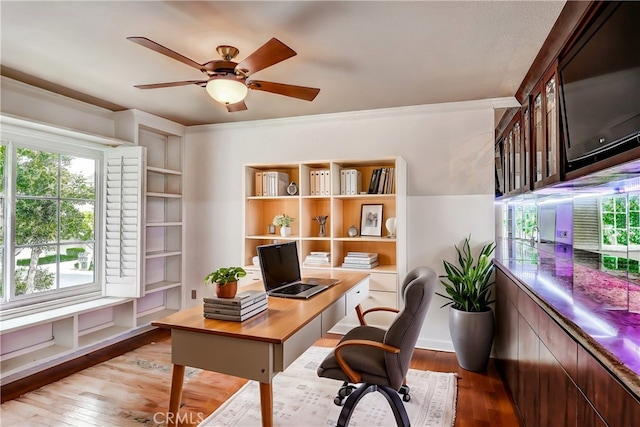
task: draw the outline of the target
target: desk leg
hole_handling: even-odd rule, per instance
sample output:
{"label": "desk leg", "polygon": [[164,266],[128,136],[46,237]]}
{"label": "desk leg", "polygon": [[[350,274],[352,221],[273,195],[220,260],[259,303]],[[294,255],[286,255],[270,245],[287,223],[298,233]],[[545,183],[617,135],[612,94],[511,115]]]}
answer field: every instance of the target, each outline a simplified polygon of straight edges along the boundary
{"label": "desk leg", "polygon": [[170,396],[168,420],[169,422],[169,426],[173,426],[177,425],[176,418],[179,411],[181,400],[184,376],[185,366],[173,364],[173,368],[172,379]]}
{"label": "desk leg", "polygon": [[273,427],[273,398],[272,383],[265,383],[259,382],[260,393],[261,413],[263,427]]}

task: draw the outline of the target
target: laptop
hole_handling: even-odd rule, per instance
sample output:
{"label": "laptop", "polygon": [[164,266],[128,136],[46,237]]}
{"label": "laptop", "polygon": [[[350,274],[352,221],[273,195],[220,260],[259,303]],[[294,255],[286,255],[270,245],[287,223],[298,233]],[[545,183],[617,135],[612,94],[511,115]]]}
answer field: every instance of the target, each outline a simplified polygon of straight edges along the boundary
{"label": "laptop", "polygon": [[308,278],[302,279],[300,269],[297,246],[296,241],[258,246],[257,249],[262,276],[265,290],[269,296],[278,297],[307,299],[326,289],[339,281],[339,279],[327,278]]}

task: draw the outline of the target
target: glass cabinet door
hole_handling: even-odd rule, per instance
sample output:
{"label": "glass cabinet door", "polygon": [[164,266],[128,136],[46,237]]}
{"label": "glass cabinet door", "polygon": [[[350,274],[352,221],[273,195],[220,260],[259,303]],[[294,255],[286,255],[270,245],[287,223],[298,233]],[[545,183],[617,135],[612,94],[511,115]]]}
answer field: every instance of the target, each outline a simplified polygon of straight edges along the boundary
{"label": "glass cabinet door", "polygon": [[522,154],[523,158],[522,167],[522,187],[525,192],[530,189],[531,168],[530,123],[530,114],[528,102],[522,109]]}
{"label": "glass cabinet door", "polygon": [[514,124],[513,131],[513,151],[514,169],[513,173],[514,177],[514,190],[520,190],[522,183],[522,151],[521,134],[520,123],[519,121]]}
{"label": "glass cabinet door", "polygon": [[545,117],[546,121],[545,125],[546,147],[545,178],[553,176],[558,173],[558,120],[557,97],[556,80],[554,75],[545,83]]}
{"label": "glass cabinet door", "polygon": [[558,181],[560,177],[560,150],[558,126],[559,126],[558,98],[556,68],[555,63],[543,77],[533,93],[532,117],[533,121],[532,125],[534,150],[535,154],[534,163],[534,187],[544,186]]}
{"label": "glass cabinet door", "polygon": [[543,126],[542,94],[538,93],[534,98],[533,103],[533,130],[535,154],[534,163],[534,180],[536,183],[542,181],[543,177],[543,153],[545,148]]}

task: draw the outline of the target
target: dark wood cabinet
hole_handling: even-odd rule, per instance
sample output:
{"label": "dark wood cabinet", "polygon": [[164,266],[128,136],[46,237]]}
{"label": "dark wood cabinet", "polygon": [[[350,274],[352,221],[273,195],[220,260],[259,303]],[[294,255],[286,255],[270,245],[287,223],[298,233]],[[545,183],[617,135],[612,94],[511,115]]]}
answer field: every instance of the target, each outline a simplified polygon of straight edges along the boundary
{"label": "dark wood cabinet", "polygon": [[500,195],[515,195],[520,194],[530,189],[531,166],[530,139],[529,135],[525,131],[528,127],[529,112],[527,108],[517,111],[504,131],[503,136],[496,145],[496,173],[497,185],[500,189]]}
{"label": "dark wood cabinet", "polygon": [[543,309],[517,281],[509,276],[507,271],[496,268],[496,324],[495,351],[496,363],[511,393],[524,425],[529,426],[568,426],[572,427],[605,426],[619,427],[636,426],[640,417],[640,401],[562,326]]}

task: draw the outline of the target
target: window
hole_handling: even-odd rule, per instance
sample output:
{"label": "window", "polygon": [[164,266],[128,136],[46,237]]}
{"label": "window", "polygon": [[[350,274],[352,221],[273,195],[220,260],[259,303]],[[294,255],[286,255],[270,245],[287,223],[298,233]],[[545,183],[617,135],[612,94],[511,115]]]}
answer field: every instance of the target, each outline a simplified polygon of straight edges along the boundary
{"label": "window", "polygon": [[628,246],[633,246],[636,250],[640,245],[640,195],[634,194],[605,197],[600,199],[601,226],[601,243],[603,247],[616,248],[626,251]]}
{"label": "window", "polygon": [[46,146],[33,142],[5,141],[3,136],[0,154],[0,165],[2,176],[0,199],[2,206],[2,243],[0,247],[2,274],[2,302],[12,305],[22,305],[55,298],[100,290],[96,275],[96,257],[95,253],[97,229],[96,201],[100,197],[97,179],[102,152],[90,149],[57,147],[53,143]]}

